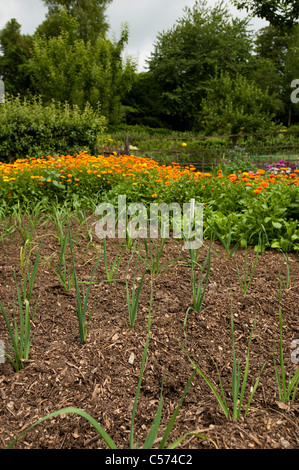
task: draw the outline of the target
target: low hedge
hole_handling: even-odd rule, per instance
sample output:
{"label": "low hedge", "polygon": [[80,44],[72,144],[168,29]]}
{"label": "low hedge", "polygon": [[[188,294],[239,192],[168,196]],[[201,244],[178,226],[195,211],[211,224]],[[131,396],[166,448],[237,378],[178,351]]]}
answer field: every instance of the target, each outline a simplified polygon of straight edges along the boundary
{"label": "low hedge", "polygon": [[5,103],[0,104],[0,161],[8,163],[18,158],[35,157],[57,154],[75,154],[85,150],[91,154],[97,154],[99,139],[106,127],[106,119],[100,115],[99,110],[95,111],[89,104],[82,110],[75,106],[71,107],[66,103],[58,103],[54,101],[48,105],[44,105],[39,97],[28,98],[14,97],[5,95]]}

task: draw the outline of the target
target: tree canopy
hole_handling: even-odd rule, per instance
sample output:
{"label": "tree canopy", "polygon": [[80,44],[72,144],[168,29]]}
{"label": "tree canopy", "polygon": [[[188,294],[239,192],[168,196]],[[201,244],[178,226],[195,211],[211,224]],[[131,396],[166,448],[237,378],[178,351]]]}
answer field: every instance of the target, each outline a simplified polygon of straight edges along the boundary
{"label": "tree canopy", "polygon": [[45,30],[53,31],[53,19],[59,23],[61,11],[66,11],[67,14],[78,20],[78,36],[85,41],[95,42],[98,36],[107,32],[109,26],[106,20],[105,11],[107,7],[113,0],[43,0],[43,2],[48,8],[48,15],[41,27]]}
{"label": "tree canopy", "polygon": [[[106,16],[106,8],[113,0],[42,0],[48,9],[46,17],[31,36],[22,34],[20,24],[14,19],[10,20],[0,32],[0,75],[9,94],[29,97],[40,96],[46,104],[54,100],[83,108],[87,104],[102,111],[110,125],[116,126],[121,122],[134,125],[140,125],[200,133],[236,132],[239,127],[252,131],[279,121],[288,126],[299,121],[299,103],[291,102],[292,84],[299,76],[299,0],[236,1],[230,0],[237,8],[247,10],[248,16],[244,19],[234,18],[228,7],[221,0],[213,7],[208,6],[208,0],[195,0],[193,7],[185,7],[181,16],[170,29],[158,33],[152,52],[147,61],[148,71],[136,73],[137,65],[134,59],[124,56],[129,36],[129,28],[126,24],[119,33],[119,39],[108,40],[109,25]],[[270,25],[253,33],[250,25],[252,15],[268,20]]]}
{"label": "tree canopy", "polygon": [[67,101],[71,106],[75,104],[83,108],[88,101],[95,109],[100,102],[102,113],[115,123],[120,121],[123,113],[121,99],[129,89],[131,80],[135,69],[131,60],[123,61],[121,55],[122,48],[127,36],[127,31],[124,27],[119,42],[114,43],[100,36],[95,43],[87,42],[72,36],[69,32],[65,31],[57,37],[48,38],[38,35],[33,38],[32,56],[30,68],[35,90],[40,95],[49,103],[52,99],[59,101]]}
{"label": "tree canopy", "polygon": [[1,53],[0,58],[0,74],[5,83],[6,92],[14,94],[19,93],[26,93],[31,87],[31,81],[28,72],[28,63],[31,53],[32,38],[28,35],[23,35],[21,32],[21,26],[15,19],[11,19],[0,32],[0,49]]}
{"label": "tree canopy", "polygon": [[253,16],[256,16],[266,20],[273,26],[278,26],[284,28],[291,28],[298,22],[299,16],[299,0],[250,0],[244,1],[236,0],[232,0],[232,3],[239,9],[246,9],[247,12],[251,12]]}
{"label": "tree canopy", "polygon": [[246,72],[250,58],[252,46],[252,38],[247,28],[248,20],[233,19],[226,6],[220,4],[208,9],[206,1],[196,2],[193,8],[185,8],[183,17],[179,19],[173,28],[165,32],[158,34],[154,49],[148,62],[149,72],[153,80],[159,86],[166,121],[179,130],[184,129],[194,129],[200,109],[201,101],[204,97],[211,77],[221,70],[233,75]]}

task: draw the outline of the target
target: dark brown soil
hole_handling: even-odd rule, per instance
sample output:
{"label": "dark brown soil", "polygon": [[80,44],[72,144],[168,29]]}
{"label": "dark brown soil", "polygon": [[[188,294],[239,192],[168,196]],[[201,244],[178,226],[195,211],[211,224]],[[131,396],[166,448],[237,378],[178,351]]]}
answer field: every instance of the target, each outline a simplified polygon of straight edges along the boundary
{"label": "dark brown soil", "polygon": [[[161,263],[177,257],[182,257],[167,271],[153,276],[153,299],[151,311],[151,329],[149,347],[135,421],[135,439],[142,445],[155,415],[159,400],[162,380],[165,374],[162,418],[156,448],[192,374],[193,368],[181,345],[187,348],[188,353],[219,391],[219,383],[214,361],[218,364],[228,405],[232,409],[231,377],[232,371],[231,304],[234,319],[236,355],[244,372],[249,336],[257,314],[250,350],[250,367],[244,402],[248,401],[250,391],[265,361],[266,365],[246,417],[243,410],[238,420],[227,420],[215,397],[201,376],[197,372],[185,398],[168,441],[168,445],[187,432],[202,433],[211,441],[189,435],[178,448],[183,449],[286,449],[299,449],[299,390],[295,401],[285,404],[279,401],[273,358],[273,346],[275,342],[278,362],[279,328],[279,274],[286,280],[286,264],[281,253],[269,250],[260,256],[247,294],[243,295],[239,285],[235,260],[243,271],[245,251],[239,250],[234,258],[227,259],[223,245],[214,242],[209,282],[200,313],[189,310],[184,330],[187,309],[191,306],[190,270],[182,256],[183,243],[171,238],[166,242]],[[147,333],[150,295],[150,272],[146,273],[134,329],[129,324],[125,278],[127,265],[131,252],[126,250],[115,282],[104,282],[105,274],[103,262],[96,272],[88,303],[88,313],[93,312],[85,344],[80,344],[75,288],[66,291],[44,260],[50,257],[53,263],[59,250],[54,227],[49,223],[34,231],[34,241],[40,242],[42,235],[46,234],[41,252],[43,257],[38,269],[31,306],[38,300],[38,308],[32,326],[34,336],[29,357],[23,370],[16,373],[8,359],[0,367],[0,447],[4,447],[25,428],[52,411],[71,406],[85,410],[97,420],[121,449],[128,449],[132,410]],[[22,437],[15,445],[15,449],[103,449],[107,447],[94,428],[85,419],[74,414],[67,414],[47,420]],[[291,286],[282,290],[281,304],[283,319],[283,345],[286,372],[293,375],[299,366],[291,361],[291,342],[299,337],[298,307],[299,303],[299,255],[289,254]],[[1,246],[0,269],[0,299],[8,313],[12,312],[13,271],[21,280],[20,256],[21,238],[17,232],[12,240],[7,237]],[[89,280],[103,242],[94,235],[90,242],[82,224],[77,236],[76,259],[78,279],[83,282]],[[0,336],[8,352],[8,335],[4,320],[0,315]],[[108,241],[108,256],[111,261],[121,240]],[[199,253],[199,263],[205,259],[210,243],[206,240]],[[248,250],[248,263],[250,269],[256,253]],[[145,265],[139,260],[138,275],[140,280]],[[132,279],[135,261],[133,257],[128,278]],[[32,255],[30,267],[38,248],[37,244]],[[142,251],[144,243],[139,239],[138,246]],[[77,224],[73,219],[73,233]]]}

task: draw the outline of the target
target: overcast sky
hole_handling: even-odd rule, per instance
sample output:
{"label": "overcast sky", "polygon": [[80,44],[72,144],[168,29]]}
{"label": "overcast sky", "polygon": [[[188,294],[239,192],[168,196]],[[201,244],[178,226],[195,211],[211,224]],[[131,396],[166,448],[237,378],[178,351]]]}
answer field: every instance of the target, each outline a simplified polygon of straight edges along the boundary
{"label": "overcast sky", "polygon": [[[169,29],[175,24],[176,20],[183,16],[183,10],[185,6],[191,7],[195,4],[195,0],[114,0],[108,8],[106,12],[110,29],[110,35],[115,34],[116,38],[119,38],[119,31],[122,23],[127,22],[129,26],[129,41],[125,52],[138,58],[139,71],[143,70],[145,65],[145,59],[149,57],[158,33]],[[10,19],[15,18],[22,27],[22,33],[27,34],[33,34],[37,26],[44,20],[47,10],[42,0],[0,0],[0,28],[1,30]],[[234,17],[244,18],[247,14],[234,9],[228,1],[224,2],[228,5]],[[267,24],[264,20],[254,19],[251,24],[254,30],[259,29]],[[208,0],[208,5],[212,7],[219,3],[217,0]]]}

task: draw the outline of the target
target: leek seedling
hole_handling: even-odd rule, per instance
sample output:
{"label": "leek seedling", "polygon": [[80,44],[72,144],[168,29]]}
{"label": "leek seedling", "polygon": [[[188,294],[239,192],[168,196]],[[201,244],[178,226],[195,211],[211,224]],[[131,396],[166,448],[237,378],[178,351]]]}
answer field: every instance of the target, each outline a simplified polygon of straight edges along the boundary
{"label": "leek seedling", "polygon": [[144,239],[145,251],[146,257],[144,258],[140,255],[139,255],[145,264],[147,268],[153,274],[157,274],[165,272],[180,258],[175,258],[167,261],[161,264],[160,263],[161,258],[163,253],[164,246],[167,238],[161,238],[160,244],[149,238],[149,242],[145,237]]}
{"label": "leek seedling", "polygon": [[[233,404],[232,415],[233,419],[237,419],[240,417],[248,375],[249,369],[249,350],[256,319],[255,316],[253,327],[250,334],[247,353],[247,357],[245,367],[242,386],[240,391],[241,379],[240,368],[236,360],[234,337],[234,327],[232,309],[231,307],[231,328],[233,347],[233,359],[232,382],[232,396]],[[221,378],[217,364],[215,364],[219,380],[220,390],[220,394],[208,378],[203,372],[190,358],[186,350],[181,346],[193,366],[209,386],[216,398],[227,419],[230,419],[230,411],[226,401]],[[252,389],[244,414],[244,417],[246,417],[250,404],[259,383],[260,377],[266,363],[264,363]]]}
{"label": "leek seedling", "polygon": [[287,382],[286,377],[284,359],[282,341],[282,320],[281,297],[281,278],[280,276],[279,303],[279,323],[280,333],[279,350],[280,370],[280,374],[277,366],[275,358],[275,349],[273,345],[273,359],[275,371],[276,380],[278,387],[279,396],[279,400],[284,403],[288,403],[290,400],[294,402],[299,384],[299,368],[296,372],[293,377],[293,379],[290,375]]}
{"label": "leek seedling", "polygon": [[137,314],[138,307],[140,295],[146,272],[146,269],[144,272],[136,292],[135,291],[136,287],[135,286],[136,274],[138,262],[138,257],[137,257],[133,278],[133,283],[131,296],[129,290],[127,276],[128,278],[128,269],[134,252],[133,251],[129,260],[126,271],[126,291],[128,307],[129,315],[129,319],[130,325],[133,329],[134,326]]}
{"label": "leek seedling", "polygon": [[239,246],[241,242],[253,229],[251,228],[241,237],[239,238],[233,247],[234,248],[231,248],[232,240],[232,234],[231,226],[229,226],[229,228],[226,234],[227,235],[220,235],[221,230],[218,225],[216,221],[215,220],[214,225],[212,225],[207,222],[212,231],[212,234],[217,236],[217,237],[220,241],[224,247],[226,252],[227,258],[230,259],[235,253],[238,249]]}
{"label": "leek seedling", "polygon": [[116,276],[119,269],[124,254],[125,248],[123,247],[119,247],[119,250],[121,250],[120,255],[118,252],[115,256],[112,264],[110,267],[108,266],[107,251],[107,245],[106,238],[105,236],[103,241],[104,257],[104,262],[106,274],[106,278],[109,283],[111,283],[116,280],[115,276]]}
{"label": "leek seedling", "polygon": [[34,264],[31,273],[29,267],[29,257],[25,258],[25,253],[28,240],[25,243],[24,251],[20,253],[21,263],[24,267],[23,282],[23,298],[29,300],[31,299],[33,293],[33,289],[36,276],[39,264],[40,259],[40,255],[43,242],[43,240],[40,244],[38,252],[36,256]]}
{"label": "leek seedling", "polygon": [[[107,445],[109,449],[118,449],[117,445],[100,424],[88,413],[81,409],[73,407],[68,407],[53,412],[42,418],[26,429],[21,432],[5,449],[10,449],[23,436],[37,425],[50,418],[64,414],[71,413],[76,414],[86,419],[96,430]],[[138,384],[133,405],[130,432],[130,449],[137,449],[139,444],[134,441],[134,424],[138,400],[145,367],[149,343],[151,323],[151,309],[153,294],[153,285],[151,279],[151,291],[149,311],[148,322],[148,332],[142,358]],[[164,380],[163,378],[161,389],[158,409],[147,436],[141,449],[152,449],[156,440],[160,427],[160,422],[162,413],[163,399],[162,393]],[[164,449],[178,414],[184,398],[186,395],[196,372],[194,370],[185,388],[182,396],[166,428],[159,445],[159,449]],[[217,447],[214,441],[204,435],[194,432],[188,432],[167,447],[167,449],[175,449],[187,436],[196,436],[211,441],[214,446]]]}
{"label": "leek seedling", "polygon": [[289,259],[287,251],[285,254],[283,251],[283,255],[286,265],[287,269],[286,278],[286,282],[284,282],[284,285],[285,289],[289,289],[291,285],[290,272]]}
{"label": "leek seedling", "polygon": [[[28,241],[29,243],[32,239],[33,235],[35,229],[41,220],[44,219],[45,215],[40,216],[40,212],[39,211],[43,203],[41,202],[35,206],[33,211],[26,210],[24,216],[22,213],[21,207],[19,202],[13,209],[13,215],[15,219],[15,226],[16,230],[20,235],[22,239],[24,244]],[[42,225],[43,225],[47,222],[45,220]],[[27,222],[24,221],[26,216]]]}
{"label": "leek seedling", "polygon": [[31,327],[37,308],[38,300],[34,307],[32,315],[30,313],[30,306],[29,301],[25,298],[25,309],[24,311],[22,298],[17,283],[16,284],[17,292],[19,321],[17,322],[15,310],[16,303],[13,297],[13,328],[11,325],[3,305],[0,300],[0,309],[4,318],[9,334],[11,341],[10,347],[15,357],[5,352],[4,354],[8,357],[16,372],[24,368],[24,361],[28,360],[31,343],[33,338],[31,338]]}
{"label": "leek seedling", "polygon": [[246,295],[247,292],[252,279],[257,262],[259,254],[259,252],[257,249],[255,259],[250,275],[249,274],[247,264],[247,248],[245,254],[244,267],[244,275],[243,282],[242,282],[238,264],[236,260],[235,262],[236,262],[237,273],[240,286],[242,294]]}
{"label": "leek seedling", "polygon": [[74,271],[72,265],[70,269],[66,262],[66,252],[69,240],[68,232],[64,234],[62,231],[60,241],[60,251],[58,263],[58,267],[55,269],[53,265],[49,260],[50,259],[45,259],[46,264],[47,264],[59,280],[66,291],[70,290],[74,284]]}
{"label": "leek seedling", "polygon": [[77,317],[79,324],[80,341],[82,345],[85,343],[87,336],[87,330],[93,313],[92,311],[86,322],[87,304],[93,278],[101,258],[102,250],[100,254],[94,268],[86,293],[85,294],[83,289],[83,295],[81,299],[81,294],[78,280],[75,267],[75,262],[73,253],[73,249],[71,233],[69,223],[68,228],[70,248],[72,260],[74,280],[75,287],[76,293],[76,309]]}

